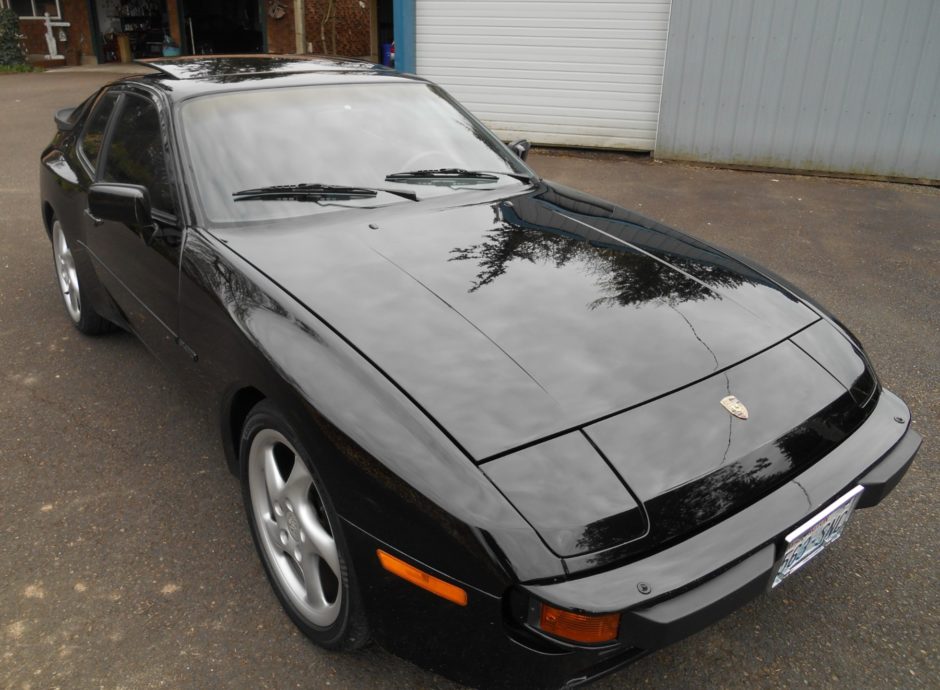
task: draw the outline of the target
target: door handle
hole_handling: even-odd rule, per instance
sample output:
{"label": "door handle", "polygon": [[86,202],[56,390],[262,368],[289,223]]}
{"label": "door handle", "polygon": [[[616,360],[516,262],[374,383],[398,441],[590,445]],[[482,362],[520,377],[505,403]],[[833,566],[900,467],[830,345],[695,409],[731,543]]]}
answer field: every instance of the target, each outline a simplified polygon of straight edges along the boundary
{"label": "door handle", "polygon": [[104,220],[95,216],[91,212],[89,208],[84,208],[84,213],[93,223],[95,227],[97,227],[103,224]]}

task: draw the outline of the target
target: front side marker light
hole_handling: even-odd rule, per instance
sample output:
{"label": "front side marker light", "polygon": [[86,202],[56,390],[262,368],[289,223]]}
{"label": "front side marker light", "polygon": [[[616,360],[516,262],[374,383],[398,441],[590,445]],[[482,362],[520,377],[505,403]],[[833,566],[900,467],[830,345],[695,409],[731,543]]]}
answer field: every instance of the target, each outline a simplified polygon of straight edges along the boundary
{"label": "front side marker light", "polygon": [[543,602],[540,604],[539,627],[542,631],[566,640],[582,643],[602,643],[616,640],[619,631],[620,613],[593,615],[580,614],[556,608]]}
{"label": "front side marker light", "polygon": [[384,569],[401,578],[438,596],[462,606],[467,606],[467,592],[463,589],[429,574],[378,548],[377,554],[381,564]]}

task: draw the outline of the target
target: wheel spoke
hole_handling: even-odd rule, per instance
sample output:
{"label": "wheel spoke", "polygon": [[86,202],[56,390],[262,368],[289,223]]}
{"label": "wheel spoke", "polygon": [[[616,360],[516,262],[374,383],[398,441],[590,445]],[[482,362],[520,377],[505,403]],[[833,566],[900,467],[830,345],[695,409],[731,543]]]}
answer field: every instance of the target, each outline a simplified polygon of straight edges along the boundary
{"label": "wheel spoke", "polygon": [[328,606],[330,602],[326,601],[321,578],[319,572],[319,559],[315,554],[309,553],[303,556],[299,565],[304,578],[304,587],[308,603],[317,610]]}
{"label": "wheel spoke", "polygon": [[264,449],[264,469],[265,481],[269,499],[272,504],[279,501],[283,498],[285,483],[281,477],[279,468],[277,466],[273,445]]}
{"label": "wheel spoke", "polygon": [[298,513],[305,537],[309,539],[311,543],[310,547],[318,556],[324,560],[336,576],[340,579],[340,569],[336,544],[335,540],[322,526],[312,508],[305,504]]}
{"label": "wheel spoke", "polygon": [[67,281],[68,287],[67,292],[70,304],[71,304],[74,311],[78,312],[80,309],[80,295],[77,288],[78,284],[77,276],[74,267],[70,265],[67,268]]}
{"label": "wheel spoke", "polygon": [[283,487],[283,496],[292,501],[294,506],[299,506],[307,503],[309,490],[313,480],[302,459],[295,455],[293,465],[289,476]]}

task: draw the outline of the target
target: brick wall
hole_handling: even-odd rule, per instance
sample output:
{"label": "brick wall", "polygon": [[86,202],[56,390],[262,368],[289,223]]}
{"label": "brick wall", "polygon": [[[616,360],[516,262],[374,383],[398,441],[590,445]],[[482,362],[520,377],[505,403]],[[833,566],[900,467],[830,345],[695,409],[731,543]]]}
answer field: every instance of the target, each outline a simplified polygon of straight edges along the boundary
{"label": "brick wall", "polygon": [[[354,57],[369,56],[371,49],[371,2],[366,0],[333,0],[335,7],[335,55]],[[313,53],[320,54],[333,54],[333,34],[332,21],[327,23],[323,28],[328,46],[324,49],[321,32],[321,23],[330,0],[305,0],[305,26],[307,43],[312,43]]]}
{"label": "brick wall", "polygon": [[43,55],[47,53],[47,46],[44,37],[45,33],[44,24],[41,20],[25,19],[20,19],[20,31],[25,37],[25,43],[27,51],[30,55]]}
{"label": "brick wall", "polygon": [[[87,0],[60,0],[64,20],[72,23],[68,30],[69,48],[76,51],[80,51],[79,55],[88,56],[94,56],[94,46],[92,40],[92,29]],[[60,52],[64,51],[60,43]]]}
{"label": "brick wall", "polygon": [[[281,0],[280,5],[287,12],[281,19],[275,19],[267,14],[266,21],[268,48],[268,53],[281,54],[293,54],[296,48],[295,43],[293,3],[289,0]],[[272,6],[272,0],[266,0],[262,6],[262,11],[267,13]]]}
{"label": "brick wall", "polygon": [[[68,40],[64,42],[58,41],[58,53],[66,56],[68,64],[79,64],[81,55],[94,57],[94,53],[87,0],[59,0],[62,14],[62,21],[70,22],[71,26],[65,29]],[[20,19],[21,31],[26,38],[25,42],[28,53],[33,56],[44,55],[49,51],[45,39],[45,26],[44,21],[37,19]],[[53,29],[54,33],[58,38],[58,29]]]}
{"label": "brick wall", "polygon": [[[333,0],[335,4],[335,54],[342,56],[369,56],[371,48],[371,0]],[[94,53],[88,6],[88,0],[60,0],[64,20],[72,24],[67,30],[68,41],[59,43],[59,52],[67,57],[69,64],[78,64],[80,56],[93,57]],[[294,21],[293,4],[291,0],[278,0],[286,12],[280,20],[266,16],[268,47],[269,52],[279,54],[290,54],[295,52]],[[328,22],[324,27],[327,43],[325,51],[321,37],[321,22],[326,10],[329,0],[305,0],[305,27],[306,39],[316,54],[333,53],[333,22]],[[27,52],[34,56],[47,54],[44,25],[41,20],[21,20],[21,31],[26,37]],[[263,0],[261,10],[266,14],[272,5],[272,0]],[[172,2],[171,14],[175,14],[176,2]],[[171,32],[175,28],[176,23],[171,21]]]}

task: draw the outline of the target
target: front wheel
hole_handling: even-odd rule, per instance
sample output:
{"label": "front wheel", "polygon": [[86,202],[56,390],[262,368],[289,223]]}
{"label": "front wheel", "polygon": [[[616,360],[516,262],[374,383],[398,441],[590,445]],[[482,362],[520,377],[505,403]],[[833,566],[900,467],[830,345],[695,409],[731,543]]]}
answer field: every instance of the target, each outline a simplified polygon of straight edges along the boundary
{"label": "front wheel", "polygon": [[90,335],[100,334],[112,330],[112,324],[97,314],[87,301],[83,301],[78,269],[70,246],[60,221],[54,217],[52,224],[52,235],[54,266],[58,285],[66,310],[74,325],[80,332]]}
{"label": "front wheel", "polygon": [[270,581],[284,609],[303,632],[321,646],[332,649],[356,649],[368,643],[368,629],[336,513],[311,461],[311,457],[284,417],[269,403],[261,402],[250,413],[243,430],[240,446],[243,494],[254,541]]}

